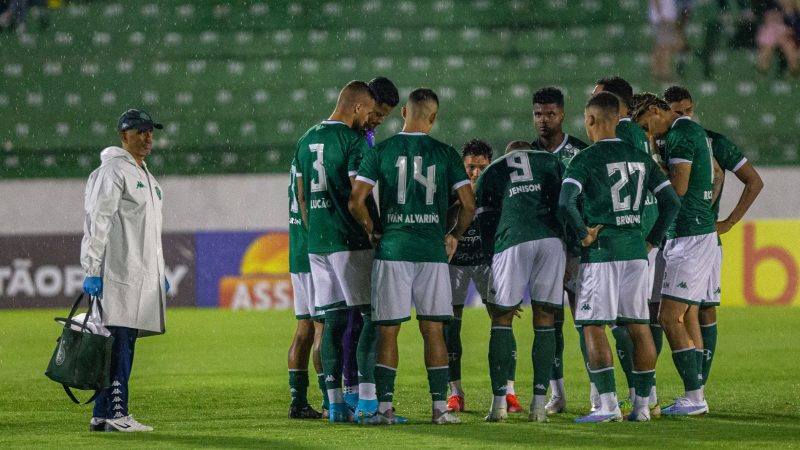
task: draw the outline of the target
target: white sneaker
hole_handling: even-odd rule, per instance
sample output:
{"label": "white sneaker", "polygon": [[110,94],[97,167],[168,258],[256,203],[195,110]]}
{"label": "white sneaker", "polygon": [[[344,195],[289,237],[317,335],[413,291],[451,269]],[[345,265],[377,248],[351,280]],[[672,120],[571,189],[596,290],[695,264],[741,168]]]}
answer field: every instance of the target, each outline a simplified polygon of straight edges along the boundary
{"label": "white sneaker", "polygon": [[641,422],[646,422],[651,420],[650,409],[648,405],[643,406],[645,407],[637,406],[633,407],[630,414],[627,419],[628,421]]}
{"label": "white sneaker", "polygon": [[622,416],[621,412],[617,406],[614,411],[606,411],[599,409],[593,412],[586,416],[580,417],[575,419],[575,422],[582,423],[590,423],[613,422],[617,422],[622,420]]}
{"label": "white sneaker", "polygon": [[692,400],[686,397],[681,397],[676,399],[675,403],[661,410],[662,415],[669,416],[692,415],[696,415],[707,414],[709,411],[708,405],[705,399],[698,402]]}
{"label": "white sneaker", "polygon": [[118,432],[148,432],[153,431],[152,427],[140,423],[134,419],[132,415],[126,416],[114,419],[107,419],[105,423],[105,431]]}
{"label": "white sneaker", "polygon": [[537,406],[531,405],[529,412],[528,419],[531,422],[535,422],[544,423],[549,422],[547,415],[548,413],[546,409],[546,405],[544,406]]}
{"label": "white sneaker", "polygon": [[432,416],[432,423],[441,425],[446,424],[456,424],[460,423],[460,419],[453,412],[449,411],[442,412],[435,409]]}
{"label": "white sneaker", "polygon": [[565,397],[558,396],[552,395],[550,399],[545,406],[546,414],[557,414],[566,412],[566,401]]}
{"label": "white sneaker", "polygon": [[501,422],[506,420],[508,416],[507,415],[507,409],[503,408],[499,408],[495,410],[491,410],[485,418],[485,422]]}

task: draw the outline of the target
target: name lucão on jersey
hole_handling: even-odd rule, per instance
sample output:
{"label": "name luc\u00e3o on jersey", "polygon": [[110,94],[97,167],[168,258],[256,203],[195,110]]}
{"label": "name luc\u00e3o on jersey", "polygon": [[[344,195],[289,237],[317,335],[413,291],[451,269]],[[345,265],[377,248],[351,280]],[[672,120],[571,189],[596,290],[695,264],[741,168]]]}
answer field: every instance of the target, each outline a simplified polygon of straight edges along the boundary
{"label": "name luc\u00e3o on jersey", "polygon": [[637,224],[641,224],[641,217],[637,213],[632,215],[624,215],[616,217],[616,225],[618,226],[622,225]]}
{"label": "name luc\u00e3o on jersey", "polygon": [[426,224],[439,224],[439,215],[435,213],[431,214],[405,214],[391,213],[386,215],[389,223],[398,223],[413,224],[417,223]]}
{"label": "name luc\u00e3o on jersey", "polygon": [[513,186],[509,188],[508,193],[509,197],[522,193],[537,192],[541,191],[541,184],[527,184],[519,186]]}
{"label": "name luc\u00e3o on jersey", "polygon": [[311,209],[327,209],[331,207],[332,205],[330,199],[324,198],[322,199],[312,199],[311,202]]}

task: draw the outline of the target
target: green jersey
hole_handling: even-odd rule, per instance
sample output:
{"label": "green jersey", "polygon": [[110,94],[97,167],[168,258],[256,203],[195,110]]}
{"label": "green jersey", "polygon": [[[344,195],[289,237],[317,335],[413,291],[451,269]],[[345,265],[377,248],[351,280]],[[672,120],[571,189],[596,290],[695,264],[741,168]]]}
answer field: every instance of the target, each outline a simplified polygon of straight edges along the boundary
{"label": "green jersey", "polygon": [[[568,165],[571,159],[580,151],[588,146],[586,143],[564,132],[564,138],[557,148],[552,153],[558,157],[564,167]],[[531,142],[531,148],[535,150],[550,151],[542,145],[539,139]]]}
{"label": "green jersey", "polygon": [[[642,128],[628,117],[620,119],[616,129],[617,137],[626,143],[640,150],[649,156],[653,156],[650,149],[650,143]],[[645,237],[649,234],[658,216],[658,206],[654,195],[649,189],[646,193],[644,208],[642,212],[642,232]]]}
{"label": "green jersey", "polygon": [[478,214],[498,214],[497,227],[494,233],[494,252],[498,253],[520,243],[552,237],[561,237],[562,228],[557,218],[557,213],[562,173],[562,165],[557,155],[544,150],[518,150],[506,154],[489,165],[479,178],[476,187],[476,205]]}
{"label": "green jersey", "polygon": [[[747,161],[745,157],[736,145],[723,135],[706,129],[706,133],[711,142],[712,152],[714,157],[722,169],[735,172],[741,168]],[[721,188],[717,199],[712,206],[712,210],[716,219],[719,215],[719,199],[721,198],[722,190]]]}
{"label": "green jersey", "polygon": [[703,128],[685,115],[675,120],[667,133],[666,138],[665,158],[669,166],[681,163],[691,163],[691,169],[687,191],[681,199],[681,208],[675,221],[674,232],[669,232],[667,238],[681,237],[707,234],[715,231],[716,220],[711,207],[714,174],[713,170],[711,142]]}
{"label": "green jersey", "polygon": [[289,205],[289,269],[290,273],[305,273],[310,272],[310,266],[307,248],[307,231],[302,221],[302,216],[298,201],[297,194],[296,161],[292,160],[290,175],[290,181],[288,189]]}
{"label": "green jersey", "polygon": [[297,164],[297,176],[303,178],[303,189],[307,211],[308,227],[308,253],[329,253],[341,251],[369,249],[371,245],[365,232],[349,212],[348,203],[351,191],[351,176],[355,176],[364,153],[368,148],[367,141],[358,133],[343,123],[335,121],[324,121],[308,130],[299,140],[295,157]]}
{"label": "green jersey", "polygon": [[444,242],[450,193],[469,183],[461,157],[455,149],[423,133],[410,133],[402,132],[376,145],[368,151],[358,171],[358,180],[374,185],[380,183],[379,197],[382,237],[378,244],[375,257],[382,260],[416,262],[435,262],[448,263]]}
{"label": "green jersey", "polygon": [[603,225],[595,242],[587,248],[583,249],[582,262],[600,262],[634,260],[647,258],[645,239],[642,233],[642,215],[646,190],[657,192],[670,184],[651,157],[640,150],[616,138],[599,141],[579,153],[571,162],[564,176],[564,183],[576,184],[581,190],[583,201],[583,215],[589,226]]}
{"label": "green jersey", "polygon": [[477,218],[472,223],[468,230],[463,234],[459,240],[457,249],[450,261],[450,265],[461,266],[474,266],[487,264],[487,261],[483,253],[481,240]]}

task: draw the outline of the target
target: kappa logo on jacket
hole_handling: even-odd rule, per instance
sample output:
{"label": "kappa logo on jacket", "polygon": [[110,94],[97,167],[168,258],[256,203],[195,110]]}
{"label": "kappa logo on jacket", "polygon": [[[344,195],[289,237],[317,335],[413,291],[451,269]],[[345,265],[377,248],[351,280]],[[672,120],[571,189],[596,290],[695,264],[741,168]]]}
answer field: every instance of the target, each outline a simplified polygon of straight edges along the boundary
{"label": "kappa logo on jacket", "polygon": [[137,189],[145,188],[145,186],[141,181],[137,181],[136,188]]}

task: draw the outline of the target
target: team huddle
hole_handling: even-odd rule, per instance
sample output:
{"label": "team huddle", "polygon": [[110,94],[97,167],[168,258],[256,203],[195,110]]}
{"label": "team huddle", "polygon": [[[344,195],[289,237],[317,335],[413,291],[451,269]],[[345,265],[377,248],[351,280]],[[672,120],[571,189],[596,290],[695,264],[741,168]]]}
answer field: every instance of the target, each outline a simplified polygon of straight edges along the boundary
{"label": "team huddle", "polygon": [[[564,95],[556,87],[541,88],[533,94],[533,120],[538,136],[534,141],[512,141],[493,162],[493,148],[477,138],[465,143],[460,153],[429,135],[438,115],[439,99],[431,89],[413,89],[402,108],[403,131],[377,144],[374,131],[400,102],[397,90],[391,81],[381,76],[368,82],[352,81],[342,89],[332,116],[309,129],[299,140],[292,164],[289,191],[290,227],[290,267],[298,326],[289,352],[290,418],[327,418],[332,422],[386,425],[408,422],[393,407],[400,327],[415,309],[423,342],[434,424],[457,424],[466,402],[461,379],[461,317],[471,281],[490,315],[489,365],[492,399],[486,422],[504,421],[510,413],[523,412],[514,389],[517,349],[512,325],[528,295],[533,309],[533,397],[527,410],[529,421],[547,422],[548,415],[566,412],[567,397],[563,381],[564,304],[570,305],[590,383],[590,411],[579,422],[644,421],[660,415],[700,415],[710,411],[704,393],[716,345],[716,307],[720,299],[721,243],[718,237],[743,217],[763,186],[760,177],[733,143],[693,122],[694,106],[688,91],[676,85],[666,90],[663,99],[651,93],[633,94],[632,86],[618,76],[599,80],[585,107],[584,122],[591,146],[563,131]],[[655,389],[655,366],[665,333],[686,393],[662,410]],[[719,222],[719,199],[726,170],[733,172],[746,186],[730,216]],[[628,399],[617,401],[612,348],[605,334],[610,326],[630,393]],[[321,413],[308,404],[308,359],[313,359],[323,400]]]}

